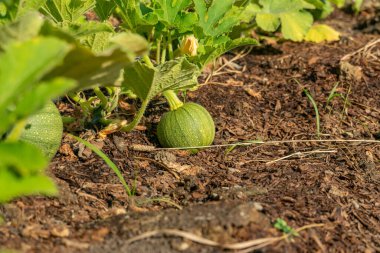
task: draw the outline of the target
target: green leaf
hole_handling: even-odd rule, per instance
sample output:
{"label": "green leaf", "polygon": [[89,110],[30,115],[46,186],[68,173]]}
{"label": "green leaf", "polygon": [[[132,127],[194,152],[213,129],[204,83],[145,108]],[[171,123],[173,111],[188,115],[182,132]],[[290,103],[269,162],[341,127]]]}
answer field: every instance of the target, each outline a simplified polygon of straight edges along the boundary
{"label": "green leaf", "polygon": [[63,64],[55,69],[44,78],[47,80],[54,77],[61,76],[78,81],[78,86],[87,87],[94,85],[115,85],[120,80],[121,70],[132,62],[137,55],[146,52],[148,44],[141,36],[130,33],[122,33],[111,39],[108,49],[98,54],[96,54],[89,49],[80,47],[77,47],[70,51],[64,60]]}
{"label": "green leaf", "polygon": [[72,22],[61,28],[65,29],[64,30],[69,32],[73,37],[77,38],[86,36],[90,36],[94,34],[103,32],[114,33],[114,30],[111,24],[107,23],[101,23],[94,21],[88,21],[84,22]]}
{"label": "green leaf", "polygon": [[108,23],[101,23],[93,21],[89,21],[84,23],[82,22],[74,22],[67,25],[64,29],[68,32],[74,37],[83,45],[91,49],[93,52],[98,53],[103,52],[110,44],[110,40],[114,33],[113,27]]}
{"label": "green leaf", "polygon": [[58,194],[58,192],[54,183],[48,176],[42,175],[35,175],[27,177],[21,177],[16,176],[10,171],[4,169],[0,167],[0,204],[11,200],[17,197],[41,194],[50,196],[54,196]]}
{"label": "green leaf", "polygon": [[49,164],[40,150],[31,144],[22,142],[0,142],[0,166],[4,167],[13,168],[18,175],[23,176],[27,176],[35,174],[39,172]]}
{"label": "green leaf", "polygon": [[256,18],[256,21],[263,30],[270,32],[275,32],[279,27],[281,23],[280,19],[278,16],[266,13],[260,13],[262,14],[258,14]]}
{"label": "green leaf", "polygon": [[132,53],[131,57],[140,56],[145,54],[148,52],[149,46],[148,42],[141,36],[135,33],[127,32],[123,32],[125,33],[119,33],[110,39],[110,42],[119,47],[123,49],[124,52],[130,52]]}
{"label": "green leaf", "polygon": [[340,34],[332,28],[330,26],[326,25],[318,24],[320,25],[314,25],[308,32],[305,38],[306,41],[309,41],[319,43],[325,41],[335,41],[339,40]]}
{"label": "green leaf", "polygon": [[258,11],[259,13],[261,9],[259,5],[252,3],[250,3],[242,9],[244,10],[242,11],[240,16],[241,22],[247,23],[251,22],[255,15],[257,15]]}
{"label": "green leaf", "polygon": [[110,39],[111,39],[113,34],[109,32],[100,32],[96,33],[93,33],[82,38],[80,38],[80,43],[86,47],[90,48],[94,53],[98,54],[102,52],[108,48],[110,43]]}
{"label": "green leaf", "polygon": [[281,31],[285,39],[289,39],[295,41],[301,41],[305,38],[304,37],[308,31],[311,27],[313,22],[313,18],[311,14],[308,12],[296,12],[292,13],[289,13],[281,15],[281,21],[282,25],[281,27]]}
{"label": "green leaf", "polygon": [[196,12],[199,16],[199,25],[202,29],[205,35],[210,36],[218,36],[224,33],[230,32],[233,27],[239,24],[241,19],[240,14],[242,13],[242,9],[238,7],[233,6],[234,0],[213,0],[209,8],[204,0],[194,0],[194,5]]}
{"label": "green leaf", "polygon": [[274,32],[278,27],[281,22],[281,31],[283,34],[284,38],[289,39],[295,41],[301,41],[304,37],[312,25],[313,21],[312,15],[308,12],[304,11],[304,9],[311,9],[315,8],[315,6],[302,0],[289,0],[285,1],[265,0],[260,0],[259,2],[262,6],[262,10],[258,13],[256,17],[256,21],[259,27],[266,31],[270,32]]}
{"label": "green leaf", "polygon": [[56,78],[46,82],[38,83],[33,90],[28,91],[22,94],[22,98],[17,105],[16,109],[9,113],[14,115],[19,119],[27,118],[27,117],[35,112],[46,104],[46,101],[51,100],[61,95],[66,93],[72,89],[76,86],[76,81],[70,80],[63,78]]}
{"label": "green leaf", "polygon": [[356,13],[360,12],[362,4],[363,4],[363,0],[354,0],[353,6],[352,7],[355,12]]}
{"label": "green leaf", "polygon": [[7,6],[2,2],[0,2],[0,17],[5,17],[7,13]]}
{"label": "green leaf", "polygon": [[84,14],[95,7],[95,0],[48,0],[42,8],[42,12],[47,15],[51,17],[53,21],[57,23],[64,22],[75,22],[82,18]]}
{"label": "green leaf", "polygon": [[344,6],[346,2],[346,0],[328,0],[337,6],[339,8],[345,7]]}
{"label": "green leaf", "polygon": [[173,26],[176,24],[175,21],[178,15],[186,8],[191,4],[191,0],[158,0],[156,1],[160,8],[155,9],[158,19],[164,23],[169,26]]}
{"label": "green leaf", "polygon": [[124,69],[124,75],[125,79],[123,85],[130,89],[142,100],[150,100],[155,96],[167,90],[179,90],[192,88],[198,84],[197,79],[199,71],[196,65],[190,63],[184,58],[168,61],[163,64],[156,67],[150,67],[140,62],[136,62],[132,65]]}
{"label": "green leaf", "polygon": [[28,40],[38,35],[39,32],[43,23],[43,20],[37,12],[31,12],[22,17],[18,20],[14,22],[0,27],[0,49],[5,49],[7,45],[11,43],[16,41],[20,42]]}
{"label": "green leaf", "polygon": [[180,13],[175,20],[174,26],[177,28],[179,33],[184,33],[195,30],[194,29],[194,27],[198,22],[198,17],[196,13]]}
{"label": "green leaf", "polygon": [[113,0],[114,3],[118,6],[121,13],[121,16],[126,25],[128,29],[134,32],[138,29],[138,27],[146,23],[144,20],[144,18],[140,8],[140,1],[136,0]]}
{"label": "green leaf", "polygon": [[35,11],[39,10],[39,8],[43,6],[47,0],[21,0],[18,6],[17,16],[15,17],[20,17],[31,11]]}
{"label": "green leaf", "polygon": [[6,52],[0,54],[0,118],[2,119],[0,122],[0,134],[4,133],[7,129],[9,125],[18,119],[8,119],[7,114],[9,113],[10,105],[14,106],[18,103],[18,99],[22,99],[22,94],[29,91],[42,77],[59,64],[60,64],[70,48],[68,44],[60,40],[53,38],[45,38],[37,37],[37,38],[21,43],[16,43],[9,45]]}
{"label": "green leaf", "polygon": [[220,46],[214,47],[210,46],[206,47],[206,53],[199,55],[195,57],[194,62],[198,63],[201,67],[205,66],[206,64],[210,62],[229,51],[234,49],[238,47],[250,45],[259,45],[259,43],[257,40],[250,38],[239,38],[237,39],[231,40],[224,44],[218,45]]}
{"label": "green leaf", "polygon": [[104,21],[109,19],[116,7],[116,4],[111,0],[96,0],[96,5],[94,10],[101,21]]}
{"label": "green leaf", "polygon": [[51,179],[44,175],[43,172],[48,163],[44,155],[38,148],[31,144],[22,142],[0,142],[0,203],[8,201],[16,197],[34,194],[56,195],[57,191],[55,186]]}

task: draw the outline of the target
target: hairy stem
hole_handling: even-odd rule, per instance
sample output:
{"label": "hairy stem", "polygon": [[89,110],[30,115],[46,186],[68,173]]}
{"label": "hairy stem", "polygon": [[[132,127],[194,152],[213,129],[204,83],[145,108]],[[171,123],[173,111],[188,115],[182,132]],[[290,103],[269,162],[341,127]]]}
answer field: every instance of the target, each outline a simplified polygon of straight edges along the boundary
{"label": "hairy stem", "polygon": [[128,132],[132,131],[138,124],[141,120],[149,103],[150,100],[147,99],[143,101],[141,106],[137,114],[131,123],[130,123],[124,127],[120,129],[121,131]]}

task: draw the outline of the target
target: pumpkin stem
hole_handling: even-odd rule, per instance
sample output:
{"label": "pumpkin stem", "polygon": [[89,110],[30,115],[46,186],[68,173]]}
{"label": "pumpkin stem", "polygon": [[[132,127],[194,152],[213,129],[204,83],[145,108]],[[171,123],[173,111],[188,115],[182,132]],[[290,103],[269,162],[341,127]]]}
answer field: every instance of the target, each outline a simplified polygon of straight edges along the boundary
{"label": "pumpkin stem", "polygon": [[164,92],[163,93],[164,97],[166,98],[169,104],[171,112],[172,111],[177,110],[179,108],[183,106],[183,102],[179,99],[176,93],[172,90],[168,90]]}

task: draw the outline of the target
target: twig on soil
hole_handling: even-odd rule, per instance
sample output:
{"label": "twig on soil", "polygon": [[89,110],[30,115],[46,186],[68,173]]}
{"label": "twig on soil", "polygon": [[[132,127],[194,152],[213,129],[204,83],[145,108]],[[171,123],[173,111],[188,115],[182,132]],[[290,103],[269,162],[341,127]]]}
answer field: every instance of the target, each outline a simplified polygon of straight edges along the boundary
{"label": "twig on soil", "polygon": [[[198,86],[203,86],[209,84],[209,82],[213,76],[216,76],[221,74],[221,70],[230,65],[237,60],[243,58],[247,55],[249,54],[253,47],[249,47],[248,49],[244,49],[231,59],[227,61],[216,70],[211,72],[207,77],[205,81],[201,84]],[[226,71],[222,73],[241,73],[241,71],[229,70],[231,71]]]}
{"label": "twig on soil", "polygon": [[[261,238],[247,241],[238,243],[226,244],[222,244],[215,241],[210,240],[192,233],[176,229],[161,229],[159,230],[149,231],[134,237],[126,241],[126,244],[130,244],[137,241],[146,239],[154,236],[163,235],[176,236],[184,238],[200,244],[215,247],[219,247],[226,250],[240,250],[239,253],[248,252],[267,246],[288,238],[292,235],[290,234],[284,234],[283,236],[275,237]],[[324,226],[324,224],[310,224],[294,230],[297,232],[300,232],[306,229]]]}
{"label": "twig on soil", "polygon": [[133,159],[144,160],[149,161],[154,163],[162,167],[170,173],[177,179],[180,179],[180,176],[174,171],[170,168],[164,164],[153,159],[145,157],[138,157],[136,156],[132,158],[135,158]]}
{"label": "twig on soil", "polygon": [[294,156],[297,156],[301,158],[306,156],[314,154],[329,153],[337,153],[337,150],[315,150],[311,151],[301,152],[296,152],[286,156],[270,161],[265,164],[272,164],[279,161],[287,159]]}
{"label": "twig on soil", "polygon": [[353,52],[348,54],[341,58],[341,61],[346,61],[348,60],[353,56],[357,54],[360,54],[361,52],[365,52],[372,48],[378,43],[380,43],[380,39],[376,39],[376,40],[370,42],[363,47]]}
{"label": "twig on soil", "polygon": [[235,143],[223,144],[214,145],[202,146],[184,147],[176,148],[156,148],[151,151],[172,150],[179,150],[194,149],[215,148],[223,147],[242,146],[248,146],[257,144],[268,145],[273,145],[289,143],[307,143],[311,142],[324,143],[331,143],[335,142],[340,143],[373,143],[380,144],[380,141],[376,140],[364,139],[351,139],[347,140],[339,139],[329,139],[325,140],[315,139],[311,139],[309,140],[290,140],[268,141],[261,141],[255,140],[251,141],[249,140]]}

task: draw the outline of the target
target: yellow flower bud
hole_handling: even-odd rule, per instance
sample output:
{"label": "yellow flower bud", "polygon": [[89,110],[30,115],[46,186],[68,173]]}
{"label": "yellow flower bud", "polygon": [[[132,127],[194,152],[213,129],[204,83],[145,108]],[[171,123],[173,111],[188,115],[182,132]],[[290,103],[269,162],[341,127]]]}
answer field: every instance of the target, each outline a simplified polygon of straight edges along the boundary
{"label": "yellow flower bud", "polygon": [[180,46],[180,50],[182,54],[186,54],[192,56],[198,55],[197,54],[198,45],[198,41],[193,34],[188,36],[186,36],[182,41]]}

